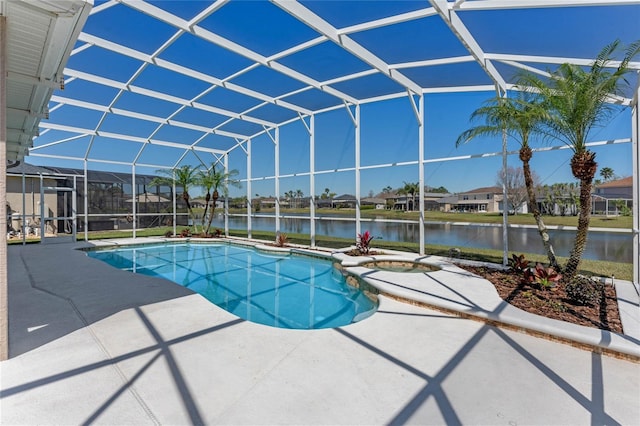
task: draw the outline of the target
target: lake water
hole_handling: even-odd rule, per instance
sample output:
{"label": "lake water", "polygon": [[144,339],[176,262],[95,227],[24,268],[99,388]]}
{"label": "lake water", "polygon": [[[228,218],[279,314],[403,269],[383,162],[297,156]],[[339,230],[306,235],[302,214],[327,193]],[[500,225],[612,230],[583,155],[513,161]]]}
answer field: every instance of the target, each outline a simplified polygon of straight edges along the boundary
{"label": "lake water", "polygon": [[[490,226],[485,224],[457,225],[441,223],[426,223],[425,228],[425,243],[442,245],[452,247],[473,247],[503,250],[502,226]],[[632,234],[628,232],[602,232],[590,231],[583,258],[590,259],[632,263],[633,254],[632,243]],[[362,231],[368,230],[377,238],[389,241],[419,242],[419,223],[367,221],[363,219],[361,225]],[[538,231],[534,228],[510,228],[508,230],[508,239],[509,253],[545,253]],[[341,238],[354,238],[356,229],[355,222],[336,219],[316,219],[316,235],[334,236]],[[560,256],[568,256],[573,246],[575,230],[550,230],[549,232],[556,254]],[[281,232],[308,234],[310,229],[310,222],[308,218],[280,218]],[[275,231],[275,217],[252,217],[252,230]],[[246,217],[233,216],[229,218],[229,229],[246,229]],[[224,225],[222,216],[217,216],[212,225],[221,229]]]}

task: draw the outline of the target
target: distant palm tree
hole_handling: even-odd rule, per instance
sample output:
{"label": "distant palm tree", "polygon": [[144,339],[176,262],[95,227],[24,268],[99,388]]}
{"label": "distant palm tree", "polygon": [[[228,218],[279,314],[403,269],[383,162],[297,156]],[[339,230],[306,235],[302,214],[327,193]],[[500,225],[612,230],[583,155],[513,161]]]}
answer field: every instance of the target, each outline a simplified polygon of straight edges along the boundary
{"label": "distant palm tree", "polygon": [[617,67],[613,67],[611,63],[622,46],[621,41],[617,40],[603,48],[589,68],[585,70],[582,66],[565,63],[561,65],[546,78],[542,79],[532,74],[525,74],[519,84],[529,87],[540,95],[550,113],[545,123],[549,135],[562,141],[573,150],[571,165],[572,174],[580,181],[579,216],[574,246],[564,271],[564,277],[570,280],[577,272],[586,244],[591,212],[591,194],[593,181],[597,168],[594,152],[588,149],[587,143],[590,132],[595,128],[604,126],[618,110],[610,103],[612,96],[623,95],[623,88],[629,84],[624,77],[633,70],[629,68],[629,63],[640,51],[640,40],[629,45]]}
{"label": "distant palm tree", "polygon": [[[214,163],[209,169],[199,171],[196,177],[196,182],[206,190],[205,203],[205,208],[202,220],[202,226],[205,235],[209,235],[210,228],[213,220],[217,201],[220,195],[218,190],[222,190],[225,197],[228,193],[228,185],[240,187],[240,182],[233,177],[238,174],[238,170],[232,170],[226,173],[217,170]],[[207,223],[205,228],[204,222],[209,206],[211,200],[211,211],[208,217]]]}
{"label": "distant palm tree", "polygon": [[193,220],[194,228],[194,232],[196,229],[196,225],[190,201],[189,189],[193,186],[198,184],[196,179],[197,169],[189,165],[185,165],[181,167],[173,169],[163,169],[157,170],[157,173],[164,176],[158,176],[151,180],[149,184],[151,186],[168,185],[172,186],[174,182],[178,187],[182,189],[182,197],[186,205],[189,218]]}
{"label": "distant palm tree", "polygon": [[[457,146],[479,136],[500,136],[505,132],[520,144],[519,157],[522,163],[529,210],[533,215],[549,261],[550,265],[557,269],[559,267],[551,241],[537,204],[534,185],[533,174],[530,167],[530,162],[533,152],[529,144],[529,138],[546,116],[546,112],[534,98],[526,94],[522,94],[519,98],[513,98],[495,97],[489,100],[482,106],[472,113],[471,121],[482,119],[484,123],[463,132],[456,141]],[[502,204],[506,206],[506,201]]]}
{"label": "distant palm tree", "polygon": [[295,196],[297,197],[298,200],[297,205],[299,208],[301,204],[301,200],[304,195],[303,191],[299,189],[298,188],[295,192]]}
{"label": "distant palm tree", "polygon": [[[403,182],[404,183],[404,187],[402,189],[403,193],[404,193],[411,196],[412,198],[412,210],[415,210],[415,194],[420,192],[419,191],[419,183]],[[408,201],[406,205],[408,211]]]}
{"label": "distant palm tree", "polygon": [[605,180],[603,181],[608,181],[612,179],[614,175],[614,171],[612,168],[608,167],[603,167],[600,171],[600,176]]}

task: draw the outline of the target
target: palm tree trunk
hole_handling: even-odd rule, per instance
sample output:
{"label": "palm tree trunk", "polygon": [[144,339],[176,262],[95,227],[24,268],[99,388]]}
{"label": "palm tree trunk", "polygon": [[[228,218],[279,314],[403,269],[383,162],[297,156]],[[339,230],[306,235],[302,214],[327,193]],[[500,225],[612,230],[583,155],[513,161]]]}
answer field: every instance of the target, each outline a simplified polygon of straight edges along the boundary
{"label": "palm tree trunk", "polygon": [[211,198],[212,200],[211,213],[210,213],[205,233],[205,235],[209,235],[210,228],[212,223],[215,211],[216,203],[219,197],[219,194],[217,190],[214,190],[213,194]]}
{"label": "palm tree trunk", "polygon": [[529,162],[533,152],[529,146],[523,146],[520,151],[520,156],[523,166],[523,172],[525,181],[525,185],[529,200],[529,209],[532,213],[534,218],[548,258],[550,266],[558,271],[561,269],[557,261],[555,254],[546,226],[543,221],[542,216],[538,208],[534,190],[534,185]]}
{"label": "palm tree trunk", "polygon": [[574,245],[564,271],[564,275],[567,280],[571,280],[577,273],[583,252],[586,247],[591,211],[591,195],[593,180],[597,167],[595,160],[595,153],[588,151],[580,153],[576,153],[571,160],[571,164],[573,175],[580,180],[579,211],[578,225]]}
{"label": "palm tree trunk", "polygon": [[[211,198],[211,195],[208,191],[205,197],[205,206],[202,218],[201,226],[204,231],[205,228],[205,218],[207,214],[209,206],[209,202]],[[207,232],[205,232],[205,237],[208,233],[208,229],[207,227]]]}
{"label": "palm tree trunk", "polygon": [[194,228],[194,232],[198,231],[197,230],[197,227],[195,221],[195,220],[191,206],[190,201],[190,197],[187,191],[183,192],[183,199],[185,202],[187,209],[188,213],[188,217],[193,220]]}

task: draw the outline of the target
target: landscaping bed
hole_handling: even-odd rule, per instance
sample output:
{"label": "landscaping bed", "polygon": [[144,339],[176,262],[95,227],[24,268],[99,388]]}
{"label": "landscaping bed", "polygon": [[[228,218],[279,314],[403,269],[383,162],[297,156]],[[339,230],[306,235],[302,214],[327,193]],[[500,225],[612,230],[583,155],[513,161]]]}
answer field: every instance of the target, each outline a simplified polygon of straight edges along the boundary
{"label": "landscaping bed", "polygon": [[486,267],[478,267],[463,265],[457,265],[462,268],[483,277],[491,282],[495,287],[501,298],[516,307],[530,313],[575,324],[597,328],[622,334],[622,326],[619,313],[615,288],[611,285],[601,285],[603,293],[598,302],[591,306],[577,304],[568,296],[565,284],[561,281],[552,289],[542,288],[534,284],[524,283],[521,276],[510,271],[499,270]]}

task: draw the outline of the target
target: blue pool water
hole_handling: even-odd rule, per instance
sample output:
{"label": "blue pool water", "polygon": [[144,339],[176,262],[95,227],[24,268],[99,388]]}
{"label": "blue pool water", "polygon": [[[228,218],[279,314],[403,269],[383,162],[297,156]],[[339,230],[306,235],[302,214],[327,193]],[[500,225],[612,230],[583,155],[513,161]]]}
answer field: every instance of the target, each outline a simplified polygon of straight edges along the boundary
{"label": "blue pool water", "polygon": [[283,255],[267,253],[250,248],[218,243],[210,244],[169,244],[136,246],[87,252],[89,256],[103,261],[119,269],[168,279],[199,293],[216,305],[246,320],[275,327],[301,329],[317,329],[343,326],[366,317],[377,309],[377,304],[368,298],[359,290],[348,285],[343,277],[332,265],[331,261],[302,255]]}

